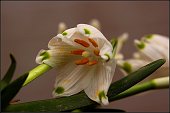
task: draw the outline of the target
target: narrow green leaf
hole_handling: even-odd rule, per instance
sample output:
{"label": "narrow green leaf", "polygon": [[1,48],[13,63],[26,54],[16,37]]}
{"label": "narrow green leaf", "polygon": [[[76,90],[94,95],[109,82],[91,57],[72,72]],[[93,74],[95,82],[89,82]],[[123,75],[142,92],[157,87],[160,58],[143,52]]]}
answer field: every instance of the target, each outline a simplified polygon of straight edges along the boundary
{"label": "narrow green leaf", "polygon": [[6,87],[10,82],[14,74],[14,73],[16,66],[16,61],[12,54],[10,54],[11,64],[7,72],[4,77],[0,82],[0,89],[2,92],[2,89]]}
{"label": "narrow green leaf", "polygon": [[131,73],[127,76],[121,79],[116,82],[115,82],[112,84],[111,85],[109,90],[108,93],[109,100],[112,100],[113,97],[122,92],[128,89],[144,79],[149,75],[150,75],[155,71],[166,62],[165,61],[164,59],[160,59],[158,60],[153,62],[143,67],[132,73]]}
{"label": "narrow green leaf", "polygon": [[36,111],[43,112],[49,112],[64,111],[73,110],[77,108],[85,107],[89,105],[96,104],[96,103],[88,98],[85,93],[80,93],[69,97],[65,97],[56,99],[53,98],[53,99],[42,100],[29,102],[16,104],[10,105],[7,107],[6,111],[14,111],[18,112],[20,111],[27,112],[25,111],[34,112],[38,112]]}
{"label": "narrow green leaf", "polygon": [[[9,105],[6,110],[7,111],[19,112],[20,111],[28,112],[32,111],[36,112],[45,111],[43,112],[52,111],[66,111],[73,110],[89,106],[94,106],[98,105],[97,103],[89,99],[84,92],[81,92],[81,93],[68,97],[60,98],[56,99],[52,99],[42,100],[30,102],[17,104],[13,105]],[[110,101],[113,101],[115,96],[124,91],[128,89],[142,80],[151,74],[155,71],[165,63],[165,60],[161,59],[160,59],[149,64],[130,74],[126,77],[123,78],[112,84],[109,90],[108,96]]]}
{"label": "narrow green leaf", "polygon": [[18,92],[22,86],[26,79],[28,75],[28,73],[27,73],[23,75],[11,83],[2,90],[1,95],[1,106],[3,111],[9,103]]}

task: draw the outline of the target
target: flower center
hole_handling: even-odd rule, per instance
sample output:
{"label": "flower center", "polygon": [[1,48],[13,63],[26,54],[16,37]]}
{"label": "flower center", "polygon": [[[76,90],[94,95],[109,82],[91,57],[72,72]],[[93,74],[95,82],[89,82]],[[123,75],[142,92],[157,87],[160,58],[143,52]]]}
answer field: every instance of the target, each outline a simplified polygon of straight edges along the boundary
{"label": "flower center", "polygon": [[[71,51],[71,54],[78,55],[80,55],[84,58],[76,60],[75,59],[75,64],[78,65],[86,65],[84,64],[91,66],[97,64],[98,62],[100,50],[98,49],[98,45],[96,41],[95,40],[91,38],[87,38],[88,40],[88,42],[84,40],[80,39],[74,39],[74,43],[75,42],[80,45],[86,48],[89,48],[88,50],[78,49]],[[90,42],[93,47],[93,49],[88,47],[90,47],[90,46]]]}

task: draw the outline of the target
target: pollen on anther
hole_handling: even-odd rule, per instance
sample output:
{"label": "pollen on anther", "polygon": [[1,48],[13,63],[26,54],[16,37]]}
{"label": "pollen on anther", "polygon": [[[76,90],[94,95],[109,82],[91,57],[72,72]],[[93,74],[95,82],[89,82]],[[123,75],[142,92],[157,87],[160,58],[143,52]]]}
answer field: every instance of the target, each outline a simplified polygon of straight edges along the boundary
{"label": "pollen on anther", "polygon": [[82,58],[84,59],[76,60],[75,63],[77,65],[83,65],[88,63],[89,61],[89,59],[87,58]]}
{"label": "pollen on anther", "polygon": [[89,42],[91,42],[91,43],[94,47],[98,47],[98,45],[95,40],[91,39],[93,38],[88,38]]}
{"label": "pollen on anther", "polygon": [[79,49],[77,50],[71,51],[71,54],[79,55],[83,55],[81,54],[86,50]]}
{"label": "pollen on anther", "polygon": [[76,39],[73,41],[85,47],[89,47],[91,45],[89,43],[83,40],[79,39]]}
{"label": "pollen on anther", "polygon": [[97,56],[99,56],[100,51],[97,49],[95,51],[94,49],[94,54]]}

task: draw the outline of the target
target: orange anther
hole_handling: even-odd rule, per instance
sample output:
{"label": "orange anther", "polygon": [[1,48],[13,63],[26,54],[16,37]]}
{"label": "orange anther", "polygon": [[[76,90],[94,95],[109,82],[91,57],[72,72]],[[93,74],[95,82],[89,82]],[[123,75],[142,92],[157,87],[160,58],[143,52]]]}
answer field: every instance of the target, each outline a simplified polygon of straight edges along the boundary
{"label": "orange anther", "polygon": [[93,61],[91,61],[87,63],[90,67],[91,66],[97,64],[97,61],[95,60]]}
{"label": "orange anther", "polygon": [[89,38],[87,39],[91,42],[94,47],[98,47],[98,45],[95,40],[91,39],[93,38]]}
{"label": "orange anther", "polygon": [[83,55],[81,54],[86,50],[79,49],[77,50],[71,51],[71,54],[79,55]]}
{"label": "orange anther", "polygon": [[99,56],[99,52],[100,52],[97,48],[95,51],[94,49],[94,54],[97,56]]}
{"label": "orange anther", "polygon": [[82,58],[84,59],[77,60],[76,59],[75,64],[79,65],[83,65],[88,63],[89,61],[89,59],[87,58]]}
{"label": "orange anther", "polygon": [[77,39],[76,39],[73,41],[85,47],[89,47],[90,45],[90,44],[83,40]]}

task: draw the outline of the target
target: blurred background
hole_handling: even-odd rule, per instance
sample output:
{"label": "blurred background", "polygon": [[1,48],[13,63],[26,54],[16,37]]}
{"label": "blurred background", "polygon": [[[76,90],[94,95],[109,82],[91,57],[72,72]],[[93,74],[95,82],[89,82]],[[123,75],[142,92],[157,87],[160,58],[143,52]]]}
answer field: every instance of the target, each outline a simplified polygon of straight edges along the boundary
{"label": "blurred background", "polygon": [[[133,39],[138,39],[147,34],[155,33],[167,36],[169,37],[169,1],[137,2],[133,1],[121,2],[116,1],[116,2],[102,2],[92,1],[94,2],[86,1],[82,2],[74,1],[59,1],[61,2],[53,1],[48,2],[46,1],[37,2],[39,1],[2,1],[1,4],[1,76],[3,76],[9,67],[10,63],[9,53],[12,53],[15,57],[17,61],[17,66],[14,79],[18,77],[22,74],[37,66],[35,62],[35,58],[40,49],[47,49],[47,45],[49,40],[57,34],[58,26],[59,22],[65,22],[69,28],[75,26],[80,23],[88,23],[92,19],[98,19],[101,23],[102,28],[102,32],[109,40],[113,37],[118,36],[125,32],[129,33],[129,39],[124,46],[122,51],[127,59],[128,58],[132,57],[132,53],[137,50],[133,44]],[[123,99],[111,103],[104,108],[110,108],[123,109],[128,112],[169,112],[169,90],[165,90],[160,90],[152,91]],[[14,99],[20,99],[20,102],[26,102],[30,101],[43,99],[52,98],[52,92],[55,80],[56,74],[56,70],[52,69],[39,78],[35,80],[26,86],[22,88],[18,94]],[[119,79],[124,76],[117,67],[113,82]]]}

